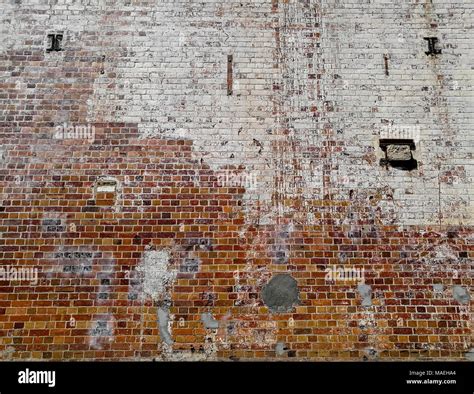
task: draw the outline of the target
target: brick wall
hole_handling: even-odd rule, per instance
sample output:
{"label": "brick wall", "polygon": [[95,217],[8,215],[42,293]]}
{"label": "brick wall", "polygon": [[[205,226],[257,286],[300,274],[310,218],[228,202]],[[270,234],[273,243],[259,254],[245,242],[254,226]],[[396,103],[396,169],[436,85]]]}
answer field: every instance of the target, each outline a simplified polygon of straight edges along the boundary
{"label": "brick wall", "polygon": [[[187,1],[118,1],[109,6],[103,1],[2,1],[1,5],[0,88],[0,359],[295,360],[472,359],[473,192],[472,43],[468,34],[474,11],[463,1],[355,2],[335,0]],[[49,34],[62,34],[61,51],[50,50]],[[442,52],[429,54],[428,37],[439,38],[434,47]],[[403,163],[407,154],[417,163],[410,171]]]}

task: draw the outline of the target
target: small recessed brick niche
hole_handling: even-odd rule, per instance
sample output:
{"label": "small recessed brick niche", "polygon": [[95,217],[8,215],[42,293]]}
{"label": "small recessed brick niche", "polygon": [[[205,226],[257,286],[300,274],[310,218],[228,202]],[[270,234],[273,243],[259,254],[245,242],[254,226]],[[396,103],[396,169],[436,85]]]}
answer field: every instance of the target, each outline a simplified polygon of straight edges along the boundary
{"label": "small recessed brick niche", "polygon": [[117,197],[118,182],[115,178],[105,177],[97,180],[95,186],[95,206],[112,206],[116,203]]}
{"label": "small recessed brick niche", "polygon": [[379,143],[381,148],[385,155],[385,157],[381,159],[380,164],[387,168],[390,167],[401,170],[410,171],[418,168],[417,160],[414,159],[413,152],[417,149],[413,139],[380,139]]}

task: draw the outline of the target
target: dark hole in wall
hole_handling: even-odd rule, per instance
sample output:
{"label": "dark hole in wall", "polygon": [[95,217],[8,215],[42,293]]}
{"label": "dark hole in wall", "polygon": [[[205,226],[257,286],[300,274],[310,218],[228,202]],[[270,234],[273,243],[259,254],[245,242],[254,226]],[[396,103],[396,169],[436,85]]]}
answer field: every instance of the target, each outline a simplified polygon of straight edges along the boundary
{"label": "dark hole in wall", "polygon": [[393,168],[405,171],[410,171],[414,170],[418,168],[418,164],[416,160],[412,158],[411,160],[405,161],[389,161],[382,159],[380,163],[380,164],[385,166],[389,166]]}
{"label": "dark hole in wall", "polygon": [[407,171],[411,171],[418,168],[418,162],[413,157],[412,152],[417,148],[413,139],[382,139],[379,141],[380,147],[385,154],[384,158],[380,160],[380,164],[388,168],[388,166],[397,169]]}

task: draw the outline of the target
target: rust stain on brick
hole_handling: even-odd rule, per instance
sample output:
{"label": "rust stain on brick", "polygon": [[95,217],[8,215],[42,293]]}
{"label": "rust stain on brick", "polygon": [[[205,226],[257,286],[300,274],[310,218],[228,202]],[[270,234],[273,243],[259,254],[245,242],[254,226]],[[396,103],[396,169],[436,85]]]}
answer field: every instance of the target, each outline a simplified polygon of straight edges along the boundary
{"label": "rust stain on brick", "polygon": [[233,93],[233,55],[228,55],[227,58],[227,93],[228,95],[232,95]]}

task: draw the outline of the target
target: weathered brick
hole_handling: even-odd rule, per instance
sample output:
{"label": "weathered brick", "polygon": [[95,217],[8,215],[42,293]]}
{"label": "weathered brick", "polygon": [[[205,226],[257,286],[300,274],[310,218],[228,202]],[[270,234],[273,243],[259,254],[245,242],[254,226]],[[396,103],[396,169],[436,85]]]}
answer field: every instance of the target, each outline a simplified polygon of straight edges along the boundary
{"label": "weathered brick", "polygon": [[[465,31],[472,19],[472,6],[463,0],[419,2],[312,0],[215,0],[204,2],[97,1],[65,0],[61,5],[45,2],[2,2],[0,23],[8,33],[0,42],[0,264],[0,308],[0,357],[11,359],[130,359],[195,360],[296,359],[369,360],[472,359],[473,222],[472,103],[472,45]],[[289,286],[268,287],[277,275],[292,279]],[[383,165],[385,161],[416,160],[417,167]],[[38,281],[18,275],[25,268],[38,270]],[[53,47],[50,34],[63,35],[58,47]],[[392,144],[382,150],[382,139]]]}

